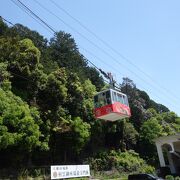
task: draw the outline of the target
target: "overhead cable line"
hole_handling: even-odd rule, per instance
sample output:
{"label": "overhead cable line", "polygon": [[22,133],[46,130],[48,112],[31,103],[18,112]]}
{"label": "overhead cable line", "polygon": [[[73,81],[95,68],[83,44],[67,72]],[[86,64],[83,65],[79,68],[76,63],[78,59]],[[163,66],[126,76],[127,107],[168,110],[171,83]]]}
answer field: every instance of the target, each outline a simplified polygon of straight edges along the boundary
{"label": "overhead cable line", "polygon": [[[17,0],[24,8],[39,20],[46,26],[54,32],[53,36],[55,33],[56,35],[56,31],[47,23],[43,20],[37,15],[28,7],[23,3],[19,0]],[[85,59],[91,64],[99,71],[103,74],[105,78],[109,79],[108,75],[102,70],[98,68],[95,64],[90,61],[91,60]],[[10,0],[12,1],[14,0]],[[118,88],[117,86],[116,88]]]}
{"label": "overhead cable line", "polygon": [[[119,71],[119,69],[117,69],[113,66],[110,64],[105,63],[107,62],[103,62],[103,60],[99,57],[97,56],[93,53],[89,51],[83,47],[81,45],[81,49],[82,49],[91,55],[95,57],[95,58],[100,60],[101,62],[109,67],[110,67],[116,71],[117,71],[117,73],[123,77],[126,77],[121,73]],[[141,85],[140,85],[142,89],[147,90],[145,91],[149,92],[158,99],[163,99],[152,92],[152,91],[148,89]],[[180,108],[178,107],[173,104],[171,105],[175,106],[176,108]],[[169,103],[166,98],[165,100],[164,98],[165,101]],[[172,103],[172,101],[170,102]]]}
{"label": "overhead cable line", "polygon": [[[152,94],[154,95],[153,96],[160,100],[161,99],[163,99],[155,94],[150,90],[141,85],[140,85],[142,89],[146,90],[146,91],[151,93]],[[82,48],[90,54],[92,55],[101,61],[103,60],[97,56],[93,53],[82,47],[80,48]],[[121,73],[116,69],[112,66],[107,64],[104,62],[102,63],[105,64],[109,66],[115,70],[119,72],[117,73],[121,75],[123,74]],[[97,68],[97,70],[98,70],[103,74],[101,71],[102,70],[97,67],[97,65],[96,67],[94,63],[89,63],[91,64]],[[170,105],[172,105],[177,108],[179,108],[179,107],[173,104]],[[164,99],[166,102],[167,103],[169,104],[170,103],[166,100],[168,99]],[[106,81],[107,83],[109,82],[107,81]],[[117,83],[116,84],[119,86]],[[116,87],[117,89],[117,86]]]}
{"label": "overhead cable line", "polygon": [[[22,6],[31,14],[43,24],[47,27],[54,33],[56,33],[56,31],[42,19],[37,15],[29,8],[23,3],[19,0],[17,0],[21,5]],[[15,2],[16,1],[10,0],[13,2],[17,5]]]}
{"label": "overhead cable line", "polygon": [[7,20],[1,16],[0,17],[1,19],[6,22],[13,26],[14,24]]}
{"label": "overhead cable line", "polygon": [[125,77],[125,75],[118,71],[120,70],[118,69],[117,69],[113,66],[110,64],[108,64],[99,57],[85,48],[80,45],[78,45],[80,48],[89,54],[93,56],[104,64],[108,67],[110,67],[116,71],[118,72],[118,74],[119,74],[123,77]]}
{"label": "overhead cable line", "polygon": [[[73,31],[75,31],[80,35],[85,38],[85,39],[93,44],[95,45],[93,46],[95,46],[106,54],[108,55],[119,63],[116,59],[104,50],[98,46],[90,40],[76,30]],[[72,29],[75,29],[62,20],[60,18],[53,13],[51,11],[49,13],[49,11],[48,9],[49,14],[51,12],[51,14],[54,14],[54,16],[55,16],[60,20],[66,24],[66,25]],[[145,82],[146,84],[146,81],[140,77],[139,78]],[[132,72],[134,71],[128,70],[130,71],[135,74],[137,73]],[[32,14],[34,15],[36,13],[33,12]],[[40,17],[37,19],[42,19]],[[21,1],[19,0],[18,0],[16,1]],[[22,1],[21,4],[23,4]],[[33,10],[29,11],[32,12],[32,11]],[[37,16],[38,15],[34,16],[37,17]],[[45,25],[47,24],[46,22]],[[137,74],[136,76],[138,76]]]}
{"label": "overhead cable line", "polygon": [[99,46],[89,39],[84,35],[77,30],[73,27],[67,23],[61,18],[47,8],[39,2],[36,0],[33,1],[35,2],[43,9],[47,11],[47,12],[55,17],[64,24],[79,35],[80,36],[91,44],[105,54],[112,59],[118,64],[122,66],[126,69],[133,74],[134,74],[140,79],[143,81],[144,81],[140,76],[127,67],[121,63],[109,53],[103,49]]}
{"label": "overhead cable line", "polygon": [[[87,41],[98,49],[112,59],[119,65],[123,67],[133,74],[139,79],[145,83],[150,85],[152,87],[157,89],[157,87],[153,84],[148,81],[147,81],[142,78],[143,77],[137,74],[137,73],[133,71],[129,68],[125,66],[125,65],[121,63],[109,53],[96,44],[92,41],[88,39],[88,38],[78,31],[73,27],[67,23],[61,18],[55,14],[55,13],[51,11],[39,2],[36,0],[33,1],[36,2],[41,8],[45,10],[50,14],[54,16],[60,21],[68,27],[75,32],[80,36],[82,37]],[[58,7],[61,7],[59,6],[58,5],[58,4],[53,1],[57,6]],[[173,97],[176,101],[177,101],[177,98]],[[171,94],[172,96],[172,94],[168,92],[169,96]],[[166,93],[161,90],[160,94],[161,92]],[[52,0],[51,1],[52,3]]]}
{"label": "overhead cable line", "polygon": [[[150,90],[141,85],[140,86],[141,88],[145,90],[147,91],[145,92],[148,92],[154,95],[154,97],[155,97],[160,100],[162,99],[161,97],[155,94]],[[95,58],[100,60],[101,61],[103,60],[97,56],[93,53],[84,48],[82,48],[90,54],[94,56]],[[104,61],[103,64],[105,64],[118,72],[118,74],[122,75],[122,73],[121,73],[114,67],[105,63]],[[179,107],[173,104],[170,105],[172,105],[177,108],[179,108]],[[163,99],[168,103],[168,105],[170,101],[168,102],[167,99]],[[172,103],[172,101],[170,102]]]}
{"label": "overhead cable line", "polygon": [[[35,18],[34,17],[33,15],[24,8],[24,6],[20,6],[22,5],[18,3],[14,0],[9,0],[12,2],[17,6],[29,16],[33,19],[39,24],[47,30],[47,31],[51,33],[52,32],[48,29],[50,28],[48,28],[43,24],[40,22]],[[12,25],[12,24],[11,23],[11,25]],[[14,26],[15,26],[15,25],[14,24]]]}
{"label": "overhead cable line", "polygon": [[56,31],[49,25],[37,15],[29,8],[23,3],[19,0],[16,0],[23,6],[32,14],[38,19],[46,26],[53,32],[56,33]]}
{"label": "overhead cable line", "polygon": [[[135,64],[128,58],[124,56],[121,52],[118,51],[114,48],[108,43],[105,41],[95,33],[87,27],[81,22],[76,18],[69,13],[69,12],[64,9],[57,3],[53,0],[48,0],[53,4],[59,9],[62,11],[68,16],[76,22],[89,33],[92,35],[98,40],[112,51],[118,55],[123,59],[127,61],[127,62],[133,66],[139,71],[147,77],[158,86],[167,93],[171,92],[171,95],[175,96],[176,98],[180,99],[180,98],[176,96],[176,95],[166,88],[153,79],[149,74],[144,71]],[[37,0],[33,0],[36,1],[37,3]]]}
{"label": "overhead cable line", "polygon": [[[92,62],[88,59],[86,57],[86,61],[88,61],[88,63],[92,65],[93,67],[94,65],[94,68],[98,70],[98,71],[104,75],[104,77],[108,78],[106,73],[101,69],[99,68]],[[20,75],[13,72],[10,73],[16,76],[21,77],[23,79],[33,82],[31,79],[25,77]],[[2,17],[3,21],[4,21],[15,27],[15,26],[16,25],[11,22],[7,20],[1,16],[0,17],[1,19]],[[105,82],[108,83],[110,83],[108,81],[104,79]],[[26,33],[22,28],[21,31],[24,31],[22,32]],[[117,90],[118,89],[120,88],[116,86]]]}
{"label": "overhead cable line", "polygon": [[[13,72],[10,73],[16,76],[21,77],[21,78],[29,81],[33,83],[35,83],[30,79],[20,75]],[[2,20],[13,26],[15,26],[15,24],[14,24],[8,20],[4,18],[1,16],[0,17],[1,19],[2,17]],[[26,33],[22,28],[21,31],[25,32]]]}
{"label": "overhead cable line", "polygon": [[[108,75],[101,69],[96,66],[96,65],[86,58],[86,59],[88,62],[90,64],[96,69],[100,72],[106,76]],[[21,78],[26,80],[32,82],[32,84],[35,82],[30,79],[20,75],[13,72],[10,73],[16,76],[21,77]],[[11,22],[2,17],[1,17],[3,20],[11,25],[15,26],[16,25]],[[159,99],[162,99],[156,95],[153,95]],[[104,81],[104,82],[109,83],[105,78]],[[119,88],[118,86],[120,85],[116,86],[115,85],[116,89],[120,89]],[[22,32],[26,33],[22,28],[21,31],[24,31]],[[142,86],[143,89],[146,89],[146,88]],[[94,53],[93,55],[95,56]],[[100,57],[95,57],[98,58]],[[153,94],[152,91],[151,93]],[[145,90],[147,91],[149,90]]]}

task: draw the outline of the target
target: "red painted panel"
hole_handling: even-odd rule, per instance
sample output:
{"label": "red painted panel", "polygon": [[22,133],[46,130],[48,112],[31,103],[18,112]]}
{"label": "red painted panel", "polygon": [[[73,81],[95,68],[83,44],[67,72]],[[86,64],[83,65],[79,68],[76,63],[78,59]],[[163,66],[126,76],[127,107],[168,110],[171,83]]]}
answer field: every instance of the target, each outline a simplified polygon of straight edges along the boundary
{"label": "red painted panel", "polygon": [[98,108],[95,108],[94,113],[96,118],[100,118],[102,116],[106,115],[110,113],[115,113],[119,114],[120,118],[122,114],[123,115],[127,115],[125,116],[130,117],[131,115],[130,108],[127,106],[118,102],[114,102],[116,103],[108,105]]}
{"label": "red painted panel", "polygon": [[115,102],[113,105],[113,112],[122,114],[123,115],[131,116],[130,108],[127,106],[118,102]]}
{"label": "red painted panel", "polygon": [[95,113],[95,117],[97,118],[104,115],[111,113],[113,110],[113,105],[111,104],[109,105],[107,105],[99,108],[95,108],[94,113]]}

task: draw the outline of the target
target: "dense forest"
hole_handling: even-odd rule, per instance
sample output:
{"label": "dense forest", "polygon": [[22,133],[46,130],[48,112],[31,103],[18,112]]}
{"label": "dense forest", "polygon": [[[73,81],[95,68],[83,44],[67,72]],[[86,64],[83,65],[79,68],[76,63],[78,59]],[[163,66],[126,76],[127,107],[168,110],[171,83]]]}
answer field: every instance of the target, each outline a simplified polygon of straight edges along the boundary
{"label": "dense forest", "polygon": [[123,78],[121,84],[121,91],[127,94],[132,114],[131,119],[125,119],[114,122],[110,122],[102,120],[96,120],[93,114],[93,96],[98,92],[108,87],[99,71],[89,65],[86,59],[79,51],[78,46],[71,35],[62,31],[57,32],[49,41],[37,32],[30,29],[20,24],[9,26],[0,18],[0,163],[0,168],[13,168],[20,169],[26,167],[36,167],[49,166],[55,164],[90,164],[91,168],[97,171],[105,171],[115,169],[119,172],[153,172],[158,166],[158,159],[154,139],[160,136],[165,136],[175,134],[180,131],[180,117],[163,105],[157,103],[151,99],[145,91],[138,89],[133,81],[127,77]]}

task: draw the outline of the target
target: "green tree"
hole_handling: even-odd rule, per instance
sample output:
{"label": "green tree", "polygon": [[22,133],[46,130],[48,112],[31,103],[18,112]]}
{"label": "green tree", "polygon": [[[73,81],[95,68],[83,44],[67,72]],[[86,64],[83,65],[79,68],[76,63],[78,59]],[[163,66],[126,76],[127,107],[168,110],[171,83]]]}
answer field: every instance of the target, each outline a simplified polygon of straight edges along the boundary
{"label": "green tree", "polygon": [[9,80],[10,76],[10,74],[7,70],[7,63],[0,63],[0,87],[5,90],[10,90],[11,88],[11,84]]}
{"label": "green tree", "polygon": [[163,113],[162,116],[163,120],[167,122],[168,123],[174,123],[178,117],[177,114],[176,114],[173,112],[166,112],[168,113]]}
{"label": "green tree", "polygon": [[58,63],[59,67],[67,67],[71,72],[72,70],[75,72],[80,72],[80,68],[82,68],[86,67],[87,63],[83,56],[84,55],[81,55],[76,44],[74,39],[71,36],[71,35],[61,31],[57,33],[56,33],[55,37],[53,37],[50,41],[50,47],[49,45],[50,50],[51,58]]}
{"label": "green tree", "polygon": [[85,57],[80,53],[76,43],[75,41],[70,34],[60,31],[50,40],[50,44],[48,50],[49,55],[50,53],[49,60],[50,58],[53,62],[57,62],[60,68],[61,67],[65,67],[67,71],[75,73],[80,77],[80,81],[83,82],[87,79],[90,79],[93,85],[94,84],[95,85],[98,91],[104,86],[103,78],[102,78],[97,70],[91,67],[88,67],[87,61]]}
{"label": "green tree", "polygon": [[5,35],[8,29],[8,27],[3,21],[0,15],[0,36]]}
{"label": "green tree", "polygon": [[150,119],[145,122],[144,123],[141,128],[140,135],[143,140],[153,144],[155,139],[160,136],[161,136],[163,132],[163,128],[162,127],[158,122],[156,118],[152,118]]}
{"label": "green tree", "polygon": [[163,135],[163,128],[155,117],[152,117],[152,118],[143,123],[143,124],[140,130],[140,144],[139,151],[143,157],[151,163],[153,163],[157,162],[157,151],[154,143],[155,139]]}
{"label": "green tree", "polygon": [[167,112],[169,112],[169,109],[165,106],[161,104],[159,104],[152,100],[150,100],[150,107],[155,109],[158,113]]}
{"label": "green tree", "polygon": [[89,139],[90,135],[90,125],[88,123],[84,122],[78,117],[77,117],[73,119],[71,123],[72,137],[73,145],[73,149],[74,147],[75,152],[79,153],[82,149]]}
{"label": "green tree", "polygon": [[93,107],[94,109],[94,98],[93,98],[96,92],[96,88],[89,79],[87,81],[86,79],[82,85],[83,92],[82,95],[83,93],[83,98],[81,104],[82,104],[82,108],[81,115],[82,113],[82,118],[89,122],[93,120],[94,120]]}
{"label": "green tree", "polygon": [[163,131],[165,135],[172,135],[180,132],[180,123],[178,123],[178,121],[179,117],[173,112],[164,112],[166,113],[162,113],[161,116],[161,121],[160,121],[163,127]]}
{"label": "green tree", "polygon": [[[42,121],[40,118],[39,113],[36,108],[31,108],[24,102],[18,97],[13,94],[12,92],[8,91],[4,91],[0,88],[0,150],[16,149],[16,153],[18,157],[23,157],[27,155],[29,156],[33,150],[37,149],[38,148],[42,150],[48,150],[48,139],[49,138],[45,139],[43,134],[40,130],[40,126],[42,125]],[[10,161],[13,159],[9,159]]]}
{"label": "green tree", "polygon": [[67,81],[67,77],[65,69],[61,68],[63,69],[59,69],[46,76],[44,80],[44,84],[42,89],[43,90],[39,91],[38,97],[39,95],[39,102],[40,106],[44,108],[44,110],[53,110],[51,109],[57,110],[59,105],[61,105],[65,102],[67,95],[67,90],[66,85]]}
{"label": "green tree", "polygon": [[88,67],[85,69],[86,75],[86,79],[87,77],[90,81],[91,79],[92,84],[96,86],[97,91],[101,91],[102,89],[105,85],[104,81],[102,77],[101,75],[100,77],[100,73],[93,67]]}
{"label": "green tree", "polygon": [[17,36],[19,40],[28,39],[30,39],[38,49],[42,52],[46,51],[47,45],[48,40],[38,33],[38,32],[30,30],[29,28],[24,26],[20,24],[15,24],[15,25],[9,28],[7,33],[6,34],[10,37],[15,37]]}
{"label": "green tree", "polygon": [[145,105],[146,107],[145,100],[141,97],[140,96],[139,91],[136,87],[136,86],[132,80],[126,77],[127,78],[123,78],[123,81],[121,85],[121,91],[126,94],[127,94],[128,100],[129,100],[129,104],[131,109],[132,116],[131,116],[130,120],[133,124],[135,128],[139,131],[139,130],[145,119]]}
{"label": "green tree", "polygon": [[0,54],[1,56],[0,61],[6,63],[7,65],[7,69],[8,71],[11,75],[10,81],[12,82],[12,91],[16,94],[20,96],[29,103],[30,103],[36,94],[38,90],[37,83],[38,85],[38,79],[33,77],[35,76],[39,76],[40,71],[38,71],[38,69],[42,69],[40,64],[39,62],[40,56],[40,52],[34,45],[31,40],[27,39],[26,39],[19,41],[15,38],[1,38],[0,41]]}
{"label": "green tree", "polygon": [[139,137],[139,134],[135,129],[132,123],[126,122],[125,121],[124,127],[123,138],[126,145],[126,148],[129,149],[133,149],[135,146]]}

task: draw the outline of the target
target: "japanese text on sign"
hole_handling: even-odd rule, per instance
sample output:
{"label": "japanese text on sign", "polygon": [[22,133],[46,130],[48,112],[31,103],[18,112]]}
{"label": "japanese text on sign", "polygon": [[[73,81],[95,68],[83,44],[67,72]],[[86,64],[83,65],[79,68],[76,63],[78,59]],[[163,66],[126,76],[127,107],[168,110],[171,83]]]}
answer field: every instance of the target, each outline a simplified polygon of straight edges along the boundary
{"label": "japanese text on sign", "polygon": [[61,179],[65,178],[80,177],[90,176],[90,170],[89,165],[61,165],[59,166],[51,166],[51,179]]}

